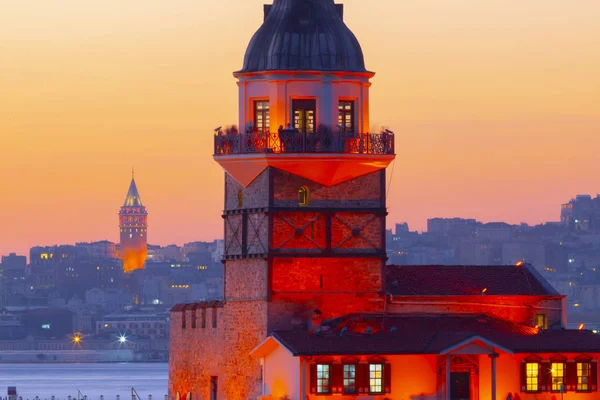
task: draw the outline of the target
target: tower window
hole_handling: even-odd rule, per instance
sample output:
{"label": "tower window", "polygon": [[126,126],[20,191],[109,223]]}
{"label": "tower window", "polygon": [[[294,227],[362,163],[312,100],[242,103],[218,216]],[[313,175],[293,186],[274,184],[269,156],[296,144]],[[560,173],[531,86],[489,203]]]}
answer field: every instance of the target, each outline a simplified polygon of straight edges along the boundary
{"label": "tower window", "polygon": [[545,314],[537,314],[535,317],[535,324],[539,329],[543,329],[544,330],[548,328],[547,323],[547,319]]}
{"label": "tower window", "polygon": [[306,186],[302,186],[299,190],[299,205],[302,206],[309,206],[310,204],[310,191],[308,187]]}
{"label": "tower window", "polygon": [[343,133],[355,133],[354,101],[340,101],[338,108],[338,124]]}
{"label": "tower window", "polygon": [[268,132],[270,127],[270,106],[269,101],[260,100],[262,101],[254,101],[254,118],[255,128],[260,132]]}
{"label": "tower window", "polygon": [[316,364],[317,380],[316,390],[318,394],[326,394],[330,393],[330,364]]}
{"label": "tower window", "polygon": [[375,394],[379,393],[383,393],[383,364],[369,364],[369,379],[370,393]]}
{"label": "tower window", "polygon": [[585,392],[590,390],[589,384],[591,373],[591,363],[586,362],[577,363],[577,386],[576,390]]}
{"label": "tower window", "polygon": [[315,133],[316,113],[316,100],[293,100],[292,104],[293,110],[294,123],[294,127],[298,132],[307,133]]}
{"label": "tower window", "polygon": [[565,363],[552,363],[551,366],[552,386],[551,390],[556,392],[560,391],[563,384],[564,384],[565,370]]}

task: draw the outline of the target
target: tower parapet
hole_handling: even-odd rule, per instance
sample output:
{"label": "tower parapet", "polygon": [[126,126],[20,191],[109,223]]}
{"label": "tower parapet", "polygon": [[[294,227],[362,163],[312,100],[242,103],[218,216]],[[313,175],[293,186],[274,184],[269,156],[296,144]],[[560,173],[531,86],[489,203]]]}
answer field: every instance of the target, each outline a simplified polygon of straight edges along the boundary
{"label": "tower parapet", "polygon": [[147,211],[141,200],[135,181],[133,174],[128,192],[124,203],[119,212],[120,242],[120,254],[123,261],[123,269],[127,273],[143,268],[147,255]]}

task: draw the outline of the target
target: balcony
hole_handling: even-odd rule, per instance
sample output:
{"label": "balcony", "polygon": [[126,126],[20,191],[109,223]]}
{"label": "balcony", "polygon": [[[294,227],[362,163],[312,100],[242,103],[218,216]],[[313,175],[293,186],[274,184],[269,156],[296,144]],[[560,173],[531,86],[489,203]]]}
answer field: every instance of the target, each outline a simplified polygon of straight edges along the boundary
{"label": "balcony", "polygon": [[239,134],[224,134],[219,131],[214,138],[214,157],[234,155],[259,154],[292,154],[315,153],[346,154],[384,155],[395,155],[394,134],[388,131],[380,133],[366,133],[360,134],[333,132],[328,130],[312,133],[305,133],[292,130],[283,130],[275,133],[263,132],[254,132]]}

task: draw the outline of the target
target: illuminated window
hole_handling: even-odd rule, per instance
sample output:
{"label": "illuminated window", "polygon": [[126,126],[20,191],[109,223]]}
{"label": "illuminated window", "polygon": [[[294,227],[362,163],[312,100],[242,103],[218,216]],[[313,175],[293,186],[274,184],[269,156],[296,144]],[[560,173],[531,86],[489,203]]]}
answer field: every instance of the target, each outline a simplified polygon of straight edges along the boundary
{"label": "illuminated window", "polygon": [[383,393],[383,364],[369,364],[369,381],[370,393]]}
{"label": "illuminated window", "polygon": [[310,204],[310,191],[308,187],[306,186],[302,186],[299,190],[299,205],[302,206],[309,206]]}
{"label": "illuminated window", "polygon": [[237,198],[238,208],[242,208],[243,206],[243,194],[242,190],[239,190],[238,193]]}
{"label": "illuminated window", "polygon": [[581,363],[577,363],[577,386],[576,391],[590,391],[589,383],[591,374],[591,364],[586,362]]}
{"label": "illuminated window", "polygon": [[340,101],[338,108],[338,124],[344,133],[354,133],[354,101]]}
{"label": "illuminated window", "polygon": [[326,364],[317,364],[317,393],[324,394],[330,393],[330,365]]}
{"label": "illuminated window", "polygon": [[545,314],[537,314],[535,317],[535,324],[538,328],[543,329],[547,329],[547,319]]}
{"label": "illuminated window", "polygon": [[539,390],[539,370],[538,363],[526,363],[526,391],[531,392],[535,392]]}
{"label": "illuminated window", "polygon": [[260,132],[268,132],[270,125],[270,108],[269,101],[254,101],[254,114],[255,128]]}
{"label": "illuminated window", "polygon": [[343,365],[343,381],[344,389],[343,394],[356,394],[356,365],[352,364],[350,365]]}
{"label": "illuminated window", "polygon": [[551,390],[554,391],[560,391],[561,387],[564,383],[564,377],[565,367],[564,369],[565,363],[552,363],[551,366],[552,385]]}

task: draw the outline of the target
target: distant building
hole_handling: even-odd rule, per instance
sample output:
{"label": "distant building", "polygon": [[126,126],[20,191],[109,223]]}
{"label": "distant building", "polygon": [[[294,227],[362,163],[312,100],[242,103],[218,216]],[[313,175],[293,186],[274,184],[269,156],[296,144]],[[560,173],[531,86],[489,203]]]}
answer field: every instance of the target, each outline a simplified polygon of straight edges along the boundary
{"label": "distant building", "polygon": [[123,289],[111,288],[102,290],[97,288],[89,289],[85,294],[85,300],[87,304],[96,305],[108,312],[118,312],[124,310],[125,307],[133,305],[134,301],[132,294]]}
{"label": "distant building", "polygon": [[27,264],[26,256],[20,256],[15,253],[12,253],[7,256],[2,256],[1,261],[0,269],[5,271],[10,270],[15,270],[24,271]]}
{"label": "distant building", "polygon": [[107,315],[100,320],[96,321],[96,334],[109,333],[114,334],[133,335],[139,337],[148,337],[152,339],[160,339],[169,337],[169,317],[168,313],[151,313],[133,312],[131,313],[124,313]]}
{"label": "distant building", "polygon": [[87,243],[77,243],[75,247],[83,248],[91,258],[117,258],[116,244],[106,240],[102,241]]}
{"label": "distant building", "polygon": [[143,205],[133,175],[125,201],[119,213],[120,235],[120,254],[123,261],[123,268],[126,273],[143,268],[147,257],[147,218],[148,214],[144,205]]}
{"label": "distant building", "polygon": [[451,235],[469,237],[474,236],[477,226],[477,221],[474,219],[452,218],[432,218],[427,220],[427,229],[428,233],[440,236],[447,236]]}

